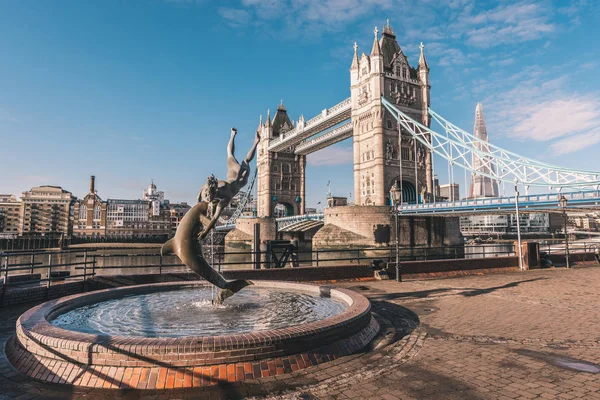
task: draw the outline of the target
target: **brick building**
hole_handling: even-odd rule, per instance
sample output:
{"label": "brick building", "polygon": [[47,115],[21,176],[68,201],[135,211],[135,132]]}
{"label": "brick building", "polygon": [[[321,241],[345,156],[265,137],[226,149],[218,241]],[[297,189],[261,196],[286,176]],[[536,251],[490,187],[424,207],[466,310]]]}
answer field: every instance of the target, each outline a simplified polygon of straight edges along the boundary
{"label": "brick building", "polygon": [[100,238],[105,236],[106,232],[106,224],[107,202],[103,201],[97,193],[95,187],[95,176],[90,176],[90,187],[89,192],[82,200],[74,202],[73,238]]}

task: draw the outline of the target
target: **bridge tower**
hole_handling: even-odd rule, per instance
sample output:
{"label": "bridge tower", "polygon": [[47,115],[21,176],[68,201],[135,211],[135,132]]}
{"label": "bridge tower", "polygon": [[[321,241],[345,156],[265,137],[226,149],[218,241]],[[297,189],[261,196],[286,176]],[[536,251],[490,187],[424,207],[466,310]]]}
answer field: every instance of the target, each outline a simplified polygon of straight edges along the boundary
{"label": "bridge tower", "polygon": [[[370,55],[363,54],[359,57],[357,44],[354,45],[354,57],[350,68],[354,159],[354,188],[356,205],[390,205],[389,192],[394,182],[403,179],[403,202],[410,203],[426,201],[433,190],[431,155],[428,149],[411,139],[410,134],[402,133],[401,148],[398,142],[398,123],[382,105],[381,98],[382,93],[397,104],[400,110],[427,126],[431,125],[428,110],[430,99],[429,68],[425,59],[422,44],[418,67],[412,68],[397,41],[395,34],[388,21],[379,39],[377,27],[374,31],[375,36]],[[402,174],[400,174],[400,162],[402,162]]]}
{"label": "bridge tower", "polygon": [[285,207],[286,215],[299,215],[305,213],[305,181],[306,155],[294,155],[295,145],[278,152],[270,152],[268,148],[270,141],[286,133],[294,128],[293,124],[288,115],[283,102],[278,107],[275,116],[271,120],[270,111],[267,112],[267,117],[264,125],[261,118],[258,129],[261,133],[262,139],[259,144],[257,154],[257,217],[273,217],[276,205],[280,204]]}

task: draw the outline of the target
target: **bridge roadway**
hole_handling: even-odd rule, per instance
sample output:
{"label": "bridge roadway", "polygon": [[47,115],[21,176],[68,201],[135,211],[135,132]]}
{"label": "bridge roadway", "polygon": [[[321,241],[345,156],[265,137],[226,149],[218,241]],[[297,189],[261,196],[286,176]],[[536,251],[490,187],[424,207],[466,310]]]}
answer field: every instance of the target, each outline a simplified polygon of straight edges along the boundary
{"label": "bridge roadway", "polygon": [[[516,212],[516,196],[511,197],[489,198],[483,198],[445,202],[403,205],[401,209],[402,215],[436,215],[445,216],[511,213]],[[567,192],[560,194],[539,194],[519,196],[519,211],[523,213],[542,212],[563,212],[557,202],[562,194],[568,201],[568,210],[574,209],[582,211],[589,210],[600,211],[600,190],[592,191]]]}
{"label": "bridge roadway", "polygon": [[325,131],[346,120],[351,117],[351,98],[348,98],[330,108],[324,110],[318,115],[306,121],[302,119],[298,121],[295,128],[270,141],[268,150],[272,152],[282,151],[290,146],[296,145],[310,137]]}

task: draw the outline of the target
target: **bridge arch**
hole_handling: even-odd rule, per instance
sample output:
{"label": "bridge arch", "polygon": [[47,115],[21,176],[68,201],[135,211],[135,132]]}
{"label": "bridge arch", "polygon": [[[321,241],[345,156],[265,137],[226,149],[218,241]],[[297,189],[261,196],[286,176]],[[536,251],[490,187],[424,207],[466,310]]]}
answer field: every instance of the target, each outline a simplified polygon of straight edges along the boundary
{"label": "bridge arch", "polygon": [[[405,180],[401,183],[398,177],[392,181],[388,187],[388,193],[390,193],[391,188],[396,184],[401,185],[402,189],[402,204],[415,204],[416,202],[417,195],[414,184],[409,181]],[[391,199],[388,194],[387,203],[392,206]]]}
{"label": "bridge arch", "polygon": [[296,209],[296,205],[286,202],[276,202],[273,207],[273,210],[272,215],[277,218],[280,217],[285,217],[297,215],[299,214]]}

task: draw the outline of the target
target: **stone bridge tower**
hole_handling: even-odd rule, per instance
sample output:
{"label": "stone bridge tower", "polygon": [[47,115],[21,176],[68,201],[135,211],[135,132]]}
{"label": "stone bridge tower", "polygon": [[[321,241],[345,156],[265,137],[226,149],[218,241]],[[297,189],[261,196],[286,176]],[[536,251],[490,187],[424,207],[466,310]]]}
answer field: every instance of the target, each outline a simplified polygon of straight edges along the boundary
{"label": "stone bridge tower", "polygon": [[280,204],[284,206],[286,215],[299,215],[305,213],[305,177],[306,155],[298,155],[294,154],[295,146],[290,147],[282,151],[276,152],[270,152],[268,148],[271,140],[280,136],[293,129],[293,124],[288,115],[285,107],[282,102],[278,107],[275,116],[272,120],[268,111],[264,125],[261,118],[258,129],[261,133],[262,139],[259,144],[257,152],[257,217],[273,217],[276,205]]}
{"label": "stone bridge tower", "polygon": [[433,190],[431,155],[428,149],[413,140],[409,133],[403,131],[401,149],[398,142],[398,123],[382,105],[381,98],[382,93],[401,110],[416,120],[429,127],[430,122],[428,112],[430,101],[429,68],[425,59],[422,44],[418,67],[414,68],[409,65],[408,60],[396,40],[395,34],[388,22],[380,39],[376,27],[374,32],[375,36],[370,55],[363,54],[359,57],[355,43],[354,55],[350,70],[351,84],[354,161],[354,188],[356,205],[390,205],[389,192],[394,182],[400,180],[400,161],[402,165],[403,201],[410,203],[426,201]]}

